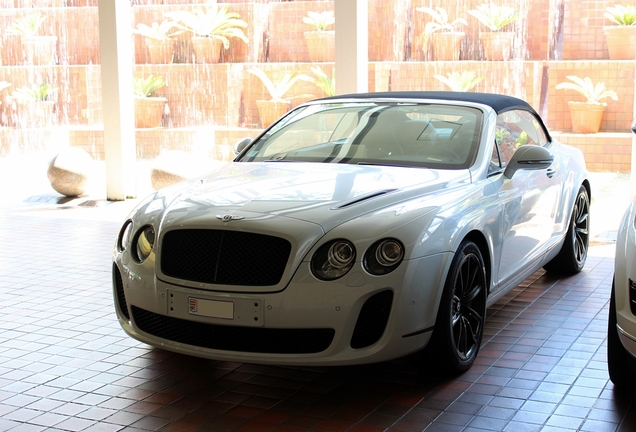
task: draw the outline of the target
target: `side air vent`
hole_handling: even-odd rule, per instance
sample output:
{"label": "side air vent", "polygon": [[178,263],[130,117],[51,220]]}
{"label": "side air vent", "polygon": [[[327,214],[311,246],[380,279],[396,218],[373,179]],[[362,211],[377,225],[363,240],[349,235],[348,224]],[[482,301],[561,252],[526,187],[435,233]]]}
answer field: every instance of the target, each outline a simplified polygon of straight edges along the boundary
{"label": "side air vent", "polygon": [[378,341],[382,336],[386,327],[391,309],[393,297],[393,292],[388,290],[375,294],[366,301],[361,309],[350,344],[352,348],[357,349],[364,348],[372,345]]}
{"label": "side air vent", "polygon": [[120,271],[115,263],[113,263],[113,283],[115,291],[115,299],[118,306],[122,314],[130,321],[130,317],[124,292],[123,281]]}

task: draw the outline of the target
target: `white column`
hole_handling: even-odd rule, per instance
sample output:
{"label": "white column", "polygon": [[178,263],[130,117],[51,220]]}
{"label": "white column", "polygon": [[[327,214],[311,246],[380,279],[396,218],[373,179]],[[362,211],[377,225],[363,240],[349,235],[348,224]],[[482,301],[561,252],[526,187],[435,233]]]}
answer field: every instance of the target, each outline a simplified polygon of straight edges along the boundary
{"label": "white column", "polygon": [[106,167],[107,200],[119,201],[136,197],[135,168],[136,154],[135,150],[134,105],[132,90],[133,65],[132,60],[132,23],[130,2],[118,0],[99,0],[98,5],[102,92],[102,107],[104,122],[104,140]]}
{"label": "white column", "polygon": [[335,48],[336,94],[368,92],[368,0],[335,0]]}

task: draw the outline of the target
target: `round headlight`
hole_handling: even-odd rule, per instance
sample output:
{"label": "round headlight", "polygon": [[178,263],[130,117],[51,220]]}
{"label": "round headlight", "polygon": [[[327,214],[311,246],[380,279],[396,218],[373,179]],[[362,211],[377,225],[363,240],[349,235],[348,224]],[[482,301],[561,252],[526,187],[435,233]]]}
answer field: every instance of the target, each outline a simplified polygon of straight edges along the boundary
{"label": "round headlight", "polygon": [[364,266],[368,272],[374,275],[382,275],[387,274],[397,268],[404,258],[404,247],[398,240],[392,239],[384,239],[372,245],[365,254]]}
{"label": "round headlight", "polygon": [[145,261],[148,257],[152,251],[154,245],[155,239],[155,232],[153,227],[148,225],[140,229],[134,241],[133,242],[135,247],[134,249],[134,253],[136,261],[141,262]]}
{"label": "round headlight", "polygon": [[124,224],[120,230],[117,241],[117,250],[122,253],[127,247],[130,241],[130,237],[132,229],[133,223],[132,225],[132,220],[127,220]]}
{"label": "round headlight", "polygon": [[352,243],[346,240],[339,239],[330,242],[320,247],[312,259],[311,266],[313,272],[316,277],[323,280],[334,280],[343,276],[351,269],[355,261],[356,254],[355,249]]}

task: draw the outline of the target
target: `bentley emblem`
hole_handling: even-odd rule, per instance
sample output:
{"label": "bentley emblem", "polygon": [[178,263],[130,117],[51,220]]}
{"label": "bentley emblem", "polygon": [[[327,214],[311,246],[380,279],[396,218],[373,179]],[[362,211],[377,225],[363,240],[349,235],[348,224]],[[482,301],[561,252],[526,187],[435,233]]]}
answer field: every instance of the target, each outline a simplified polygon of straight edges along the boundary
{"label": "bentley emblem", "polygon": [[224,214],[226,215],[216,215],[217,219],[218,219],[224,222],[228,222],[236,220],[241,220],[245,218],[242,216],[237,216],[229,214]]}

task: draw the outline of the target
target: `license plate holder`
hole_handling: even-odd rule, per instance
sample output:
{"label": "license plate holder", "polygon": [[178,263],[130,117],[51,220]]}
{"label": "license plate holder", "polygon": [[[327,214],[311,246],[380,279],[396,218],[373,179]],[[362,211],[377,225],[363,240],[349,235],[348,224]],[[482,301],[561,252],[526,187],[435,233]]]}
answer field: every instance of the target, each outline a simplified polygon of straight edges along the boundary
{"label": "license plate holder", "polygon": [[239,296],[213,296],[198,292],[193,294],[174,290],[168,290],[167,297],[168,314],[185,319],[223,324],[259,327],[264,326],[263,307],[264,299]]}

